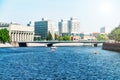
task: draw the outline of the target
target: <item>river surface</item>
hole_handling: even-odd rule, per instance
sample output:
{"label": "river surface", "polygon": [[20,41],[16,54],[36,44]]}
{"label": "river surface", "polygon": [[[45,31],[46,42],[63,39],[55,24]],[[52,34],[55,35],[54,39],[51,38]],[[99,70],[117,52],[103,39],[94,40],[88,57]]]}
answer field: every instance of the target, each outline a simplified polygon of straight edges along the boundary
{"label": "river surface", "polygon": [[[26,47],[24,48],[0,48],[0,80],[120,80],[120,53],[104,50],[103,51],[101,47],[58,47],[57,49],[53,50],[49,49],[51,48],[41,47]],[[98,54],[94,54],[95,50]]]}

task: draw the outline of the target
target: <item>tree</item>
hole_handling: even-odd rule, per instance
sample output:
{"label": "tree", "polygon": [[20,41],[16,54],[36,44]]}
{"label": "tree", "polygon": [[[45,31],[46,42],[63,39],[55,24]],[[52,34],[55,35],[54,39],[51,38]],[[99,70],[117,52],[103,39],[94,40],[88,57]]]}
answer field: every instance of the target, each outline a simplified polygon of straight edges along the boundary
{"label": "tree", "polygon": [[96,38],[98,38],[96,39],[100,41],[101,40],[108,40],[108,38],[106,34],[99,34]]}
{"label": "tree", "polygon": [[46,40],[53,40],[53,38],[50,32],[49,30]]}
{"label": "tree", "polygon": [[58,40],[59,38],[59,37],[55,32],[55,40]]}
{"label": "tree", "polygon": [[70,36],[66,35],[62,36],[61,36],[57,39],[60,40],[70,40]]}
{"label": "tree", "polygon": [[34,37],[34,41],[38,41],[41,40],[40,37]]}
{"label": "tree", "polygon": [[0,41],[3,43],[10,42],[10,40],[9,31],[6,29],[1,29],[0,32]]}
{"label": "tree", "polygon": [[63,38],[63,40],[70,40],[70,36],[66,35],[64,35]]}
{"label": "tree", "polygon": [[109,39],[114,40],[120,42],[120,24],[119,26],[112,30],[110,34],[108,35],[109,37]]}
{"label": "tree", "polygon": [[63,41],[63,37],[61,36],[57,39],[61,41],[62,39]]}

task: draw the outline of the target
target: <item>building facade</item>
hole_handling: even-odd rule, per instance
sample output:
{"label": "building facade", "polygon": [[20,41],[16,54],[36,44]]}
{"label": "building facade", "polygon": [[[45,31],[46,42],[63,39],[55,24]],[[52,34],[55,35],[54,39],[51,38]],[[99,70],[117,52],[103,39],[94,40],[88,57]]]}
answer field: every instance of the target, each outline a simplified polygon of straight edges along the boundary
{"label": "building facade", "polygon": [[76,18],[72,18],[68,21],[69,33],[69,34],[73,35],[73,36],[81,34],[80,33],[80,21]]}
{"label": "building facade", "polygon": [[9,34],[12,42],[17,42],[24,41],[22,42],[27,41],[33,41],[34,39],[34,27],[22,26],[23,25],[14,24],[4,23],[0,23],[0,29],[2,29],[7,28],[5,29],[9,30]]}
{"label": "building facade", "polygon": [[76,18],[70,18],[70,20],[61,20],[58,24],[59,29],[59,33],[60,35],[63,34],[67,34],[71,36],[79,36],[80,34],[80,21]]}
{"label": "building facade", "polygon": [[34,39],[34,27],[30,27],[26,26],[18,25],[11,24],[9,28],[11,40],[14,41],[18,42],[19,41],[33,41]]}
{"label": "building facade", "polygon": [[58,24],[59,29],[59,33],[60,35],[64,35],[69,34],[69,32],[68,21],[66,20],[61,20]]}
{"label": "building facade", "polygon": [[100,33],[106,33],[105,28],[106,27],[101,27],[100,29]]}
{"label": "building facade", "polygon": [[48,35],[49,31],[50,32],[54,40],[54,26],[55,26],[53,21],[49,20],[45,20],[43,17],[42,21],[36,21],[35,24],[35,36],[40,36],[42,40],[43,39],[46,39]]}
{"label": "building facade", "polygon": [[101,33],[97,32],[92,32],[94,33],[90,33],[90,36],[92,36],[96,37]]}

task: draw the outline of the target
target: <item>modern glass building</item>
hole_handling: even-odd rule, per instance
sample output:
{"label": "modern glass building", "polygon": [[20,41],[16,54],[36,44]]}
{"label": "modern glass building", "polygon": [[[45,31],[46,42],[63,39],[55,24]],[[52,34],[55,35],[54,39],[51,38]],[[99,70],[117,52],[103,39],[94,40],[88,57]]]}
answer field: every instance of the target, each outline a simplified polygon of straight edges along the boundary
{"label": "modern glass building", "polygon": [[40,36],[42,38],[40,39],[44,39],[43,40],[47,38],[49,32],[50,32],[54,40],[54,26],[55,26],[53,21],[49,20],[45,20],[43,17],[42,21],[36,21],[35,24],[35,36]]}

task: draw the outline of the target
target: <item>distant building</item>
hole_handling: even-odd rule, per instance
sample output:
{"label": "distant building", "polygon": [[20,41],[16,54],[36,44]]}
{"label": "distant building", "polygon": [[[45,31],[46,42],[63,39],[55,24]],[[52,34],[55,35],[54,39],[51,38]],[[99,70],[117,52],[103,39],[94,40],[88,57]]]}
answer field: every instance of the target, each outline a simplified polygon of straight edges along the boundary
{"label": "distant building", "polygon": [[59,29],[59,35],[62,36],[67,35],[71,36],[71,39],[74,40],[79,40],[80,38],[80,21],[76,18],[70,18],[70,20],[62,20],[58,23]]}
{"label": "distant building", "polygon": [[84,39],[84,33],[80,33],[81,40],[82,39]]}
{"label": "distant building", "polygon": [[33,41],[34,35],[34,27],[30,27],[16,24],[15,22],[15,24],[11,23],[13,24],[8,23],[4,23],[0,22],[0,29],[2,29],[7,28],[5,29],[9,30],[9,34],[11,38],[11,41],[17,41],[15,42],[22,41]]}
{"label": "distant building", "polygon": [[100,29],[100,33],[106,33],[105,27],[101,27]]}
{"label": "distant building", "polygon": [[85,33],[84,38],[83,40],[87,40],[94,41],[96,40],[96,37],[91,35],[92,34],[86,34]]}
{"label": "distant building", "polygon": [[1,27],[6,28],[4,27],[8,28],[9,26],[9,24],[4,22],[0,22],[0,28],[3,28]]}
{"label": "distant building", "polygon": [[77,37],[80,33],[80,21],[76,18],[72,18],[68,21],[69,33],[70,34],[74,36],[76,36],[77,34]]}
{"label": "distant building", "polygon": [[91,33],[90,36],[92,36],[96,37],[101,33],[95,32]]}
{"label": "distant building", "polygon": [[35,36],[41,36],[41,39],[46,39],[47,37],[49,32],[50,32],[54,40],[54,26],[55,28],[54,22],[50,20],[46,20],[43,18],[42,17],[42,21],[36,21],[35,23],[35,27],[34,25],[35,29]]}
{"label": "distant building", "polygon": [[70,34],[69,33],[68,20],[62,20],[58,23],[59,29],[59,33],[61,36],[66,35]]}
{"label": "distant building", "polygon": [[26,25],[29,26],[34,26],[34,22],[32,21],[28,21],[30,22]]}

